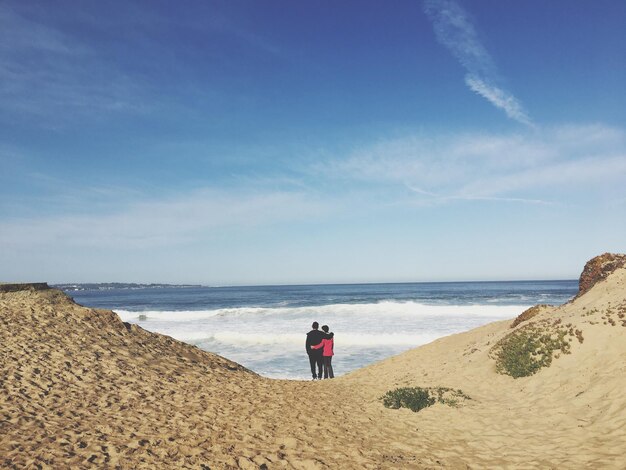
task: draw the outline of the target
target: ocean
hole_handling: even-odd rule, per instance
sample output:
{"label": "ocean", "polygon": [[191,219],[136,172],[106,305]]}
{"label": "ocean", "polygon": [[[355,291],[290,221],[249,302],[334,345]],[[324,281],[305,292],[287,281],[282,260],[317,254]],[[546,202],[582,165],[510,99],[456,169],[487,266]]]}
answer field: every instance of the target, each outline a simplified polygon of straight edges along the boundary
{"label": "ocean", "polygon": [[493,321],[513,318],[529,307],[539,303],[558,305],[568,301],[578,292],[577,280],[558,281],[468,282],[331,285],[228,287],[181,287],[159,286],[128,287],[91,285],[87,288],[68,286],[61,287],[81,305],[114,310],[124,321],[137,324],[148,331],[161,333],[223,356],[267,377],[290,379],[309,379],[310,371],[304,346],[305,336],[314,320],[328,325],[335,334],[335,354],[333,365],[336,377],[343,374],[450,334],[466,331]]}

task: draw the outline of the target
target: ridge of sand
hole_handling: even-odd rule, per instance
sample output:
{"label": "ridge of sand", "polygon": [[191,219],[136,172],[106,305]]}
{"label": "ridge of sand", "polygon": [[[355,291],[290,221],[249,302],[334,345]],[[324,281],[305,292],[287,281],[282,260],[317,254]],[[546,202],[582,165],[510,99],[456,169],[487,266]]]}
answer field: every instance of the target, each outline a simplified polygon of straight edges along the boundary
{"label": "ridge of sand", "polygon": [[[626,269],[618,269],[568,305],[542,308],[536,316],[512,329],[511,320],[496,322],[468,332],[447,337],[331,381],[314,382],[266,379],[224,358],[121,321],[113,312],[81,307],[57,290],[0,292],[0,467],[13,468],[299,468],[622,468],[626,447],[626,330],[619,316],[620,308],[626,309]],[[498,340],[526,324],[556,318],[581,330],[584,342],[571,342],[572,354],[562,356],[533,376],[517,379],[496,373],[489,351]],[[384,409],[379,399],[383,393],[398,386],[443,386],[461,389],[473,398],[457,409],[438,404],[419,412]]]}
{"label": "ridge of sand", "polygon": [[28,291],[39,290],[45,290],[50,289],[47,283],[8,283],[0,282],[0,293],[7,292],[14,292],[28,290]]}

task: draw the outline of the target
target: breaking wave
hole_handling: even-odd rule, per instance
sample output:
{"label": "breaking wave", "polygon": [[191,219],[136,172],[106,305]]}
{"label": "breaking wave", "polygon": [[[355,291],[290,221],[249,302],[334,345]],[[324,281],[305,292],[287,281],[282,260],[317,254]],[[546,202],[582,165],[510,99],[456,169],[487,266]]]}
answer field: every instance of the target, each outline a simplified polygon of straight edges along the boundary
{"label": "breaking wave", "polygon": [[206,310],[140,311],[114,310],[124,321],[148,320],[171,321],[175,322],[200,320],[215,317],[264,317],[273,316],[284,319],[298,317],[322,318],[326,316],[339,317],[360,317],[358,318],[401,316],[423,317],[430,316],[443,317],[474,316],[494,318],[507,318],[515,316],[528,307],[527,305],[495,305],[491,304],[459,305],[432,305],[415,302],[381,301],[382,302],[359,304],[336,304],[316,306],[292,307],[247,307]]}

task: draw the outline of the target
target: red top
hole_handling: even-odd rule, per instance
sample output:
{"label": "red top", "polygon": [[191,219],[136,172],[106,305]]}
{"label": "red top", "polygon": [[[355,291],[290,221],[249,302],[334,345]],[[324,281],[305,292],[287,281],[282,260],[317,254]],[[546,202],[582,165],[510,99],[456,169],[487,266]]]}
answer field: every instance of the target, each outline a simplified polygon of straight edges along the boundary
{"label": "red top", "polygon": [[331,337],[331,339],[323,339],[322,342],[317,345],[311,346],[312,349],[318,349],[323,347],[323,356],[333,356],[334,354],[334,341]]}

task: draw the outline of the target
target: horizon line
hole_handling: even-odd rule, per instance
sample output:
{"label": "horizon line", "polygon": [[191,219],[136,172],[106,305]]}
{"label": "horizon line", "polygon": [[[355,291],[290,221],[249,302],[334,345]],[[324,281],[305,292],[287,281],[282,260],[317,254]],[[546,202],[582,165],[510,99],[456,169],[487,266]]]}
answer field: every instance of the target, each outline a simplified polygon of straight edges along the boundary
{"label": "horizon line", "polygon": [[332,286],[386,285],[393,284],[447,284],[470,283],[495,283],[518,282],[569,282],[573,281],[578,282],[580,278],[544,278],[530,279],[525,279],[480,280],[459,280],[437,281],[386,281],[352,282],[322,282],[300,283],[289,283],[229,284],[182,283],[156,282],[128,282],[118,281],[96,282],[63,282],[47,283],[52,287],[67,285],[89,285],[124,284],[142,286],[149,286],[151,285],[169,287],[188,288],[231,288],[254,287],[299,287]]}

